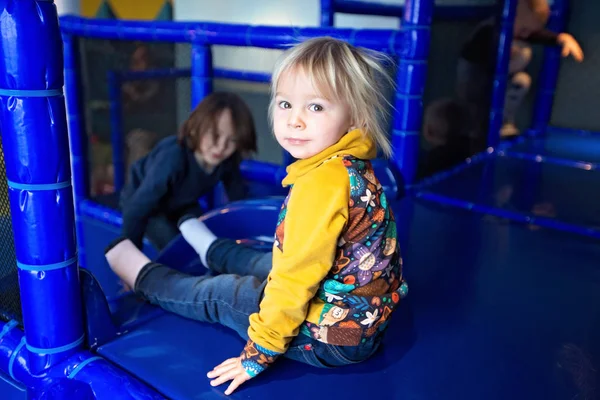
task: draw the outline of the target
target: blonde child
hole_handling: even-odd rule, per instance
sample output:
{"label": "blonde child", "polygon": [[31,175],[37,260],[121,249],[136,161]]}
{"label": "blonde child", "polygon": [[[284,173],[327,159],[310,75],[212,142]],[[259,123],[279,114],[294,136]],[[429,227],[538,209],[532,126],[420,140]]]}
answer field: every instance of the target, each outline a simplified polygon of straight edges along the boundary
{"label": "blonde child", "polygon": [[214,387],[232,380],[225,393],[230,394],[241,384],[260,373],[282,356],[318,367],[336,367],[367,360],[378,349],[389,318],[408,289],[402,275],[402,263],[393,212],[369,161],[377,155],[377,145],[389,156],[390,148],[379,112],[387,105],[380,85],[388,78],[374,54],[331,38],[319,38],[303,42],[287,52],[273,74],[270,113],[276,139],[297,161],[289,166],[282,185],[291,187],[279,216],[272,253],[262,253],[226,239],[218,239],[196,218],[183,218],[179,225],[183,236],[198,253],[203,264],[220,275],[193,277],[151,262],[126,239],[119,239],[107,249],[106,257],[113,270],[142,297],[172,312],[201,321],[219,323],[235,330],[247,343],[238,356],[228,359],[207,374]]}

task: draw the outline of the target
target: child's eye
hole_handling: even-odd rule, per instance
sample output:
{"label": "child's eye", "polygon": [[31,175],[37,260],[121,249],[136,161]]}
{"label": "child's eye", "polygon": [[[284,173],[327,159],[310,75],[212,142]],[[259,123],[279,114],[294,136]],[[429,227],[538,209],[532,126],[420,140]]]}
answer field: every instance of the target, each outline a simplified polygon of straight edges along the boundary
{"label": "child's eye", "polygon": [[317,104],[312,104],[309,106],[309,110],[315,112],[319,112],[323,111],[323,107],[321,105]]}
{"label": "child's eye", "polygon": [[280,108],[285,109],[289,109],[291,108],[291,104],[289,102],[285,101],[280,101],[278,105],[279,105]]}

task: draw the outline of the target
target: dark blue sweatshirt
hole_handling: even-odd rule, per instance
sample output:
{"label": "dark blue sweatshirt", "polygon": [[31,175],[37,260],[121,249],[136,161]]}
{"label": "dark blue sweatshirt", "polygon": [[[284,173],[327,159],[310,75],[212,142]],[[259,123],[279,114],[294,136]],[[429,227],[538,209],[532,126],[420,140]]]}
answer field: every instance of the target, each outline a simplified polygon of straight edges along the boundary
{"label": "dark blue sweatshirt", "polygon": [[174,222],[187,213],[197,213],[199,199],[210,191],[222,180],[229,200],[234,201],[245,197],[245,187],[239,167],[238,157],[236,153],[222,163],[210,173],[205,172],[198,163],[192,150],[185,146],[178,145],[176,136],[169,136],[159,142],[149,154],[131,165],[127,182],[121,193],[121,207],[123,214],[123,232],[138,248],[142,248],[142,242],[148,220],[154,214],[165,214]]}

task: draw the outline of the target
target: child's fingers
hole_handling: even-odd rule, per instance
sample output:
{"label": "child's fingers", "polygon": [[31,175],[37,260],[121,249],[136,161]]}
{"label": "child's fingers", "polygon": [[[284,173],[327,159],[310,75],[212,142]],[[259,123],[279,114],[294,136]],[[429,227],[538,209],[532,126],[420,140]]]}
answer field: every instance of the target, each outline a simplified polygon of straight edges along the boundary
{"label": "child's fingers", "polygon": [[576,53],[576,57],[575,57],[577,61],[582,62],[584,58],[584,54],[582,49],[578,46],[577,45]]}
{"label": "child's fingers", "polygon": [[226,382],[231,380],[235,380],[240,374],[242,372],[246,373],[245,372],[242,367],[237,367],[231,369],[214,379],[210,382],[211,386],[219,386]]}
{"label": "child's fingers", "polygon": [[227,389],[224,393],[226,394],[224,395],[229,395],[233,393],[238,387],[250,378],[248,374],[244,371],[240,374],[241,375],[236,376]]}
{"label": "child's fingers", "polygon": [[211,371],[206,375],[210,378],[218,376],[230,370],[236,366],[238,359],[239,358],[233,358],[225,361],[216,367]]}

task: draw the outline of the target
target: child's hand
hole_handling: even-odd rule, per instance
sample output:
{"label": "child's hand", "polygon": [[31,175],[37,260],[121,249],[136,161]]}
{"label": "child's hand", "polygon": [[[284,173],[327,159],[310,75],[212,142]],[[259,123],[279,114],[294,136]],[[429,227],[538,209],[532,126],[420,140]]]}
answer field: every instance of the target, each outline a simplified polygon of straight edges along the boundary
{"label": "child's hand", "polygon": [[575,40],[573,36],[567,33],[562,33],[558,35],[558,42],[562,47],[562,57],[568,57],[570,54],[577,62],[582,62],[584,58],[584,55],[579,43]]}
{"label": "child's hand", "polygon": [[213,386],[218,386],[228,381],[233,380],[225,392],[225,395],[230,395],[242,384],[252,378],[244,369],[241,362],[241,357],[237,357],[226,360],[207,374],[207,377],[212,379],[210,383]]}

